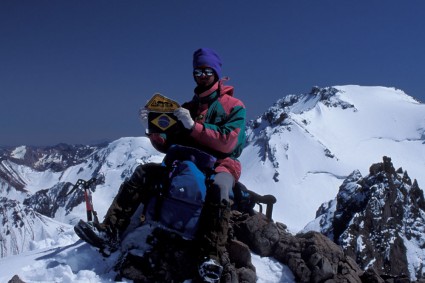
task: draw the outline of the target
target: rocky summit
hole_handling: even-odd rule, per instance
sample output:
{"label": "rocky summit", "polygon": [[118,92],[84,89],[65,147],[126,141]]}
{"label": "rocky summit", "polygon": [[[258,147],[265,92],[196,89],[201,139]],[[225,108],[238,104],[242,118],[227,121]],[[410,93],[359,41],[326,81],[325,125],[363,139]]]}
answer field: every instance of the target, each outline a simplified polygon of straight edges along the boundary
{"label": "rocky summit", "polygon": [[425,275],[423,263],[425,259],[424,254],[425,241],[423,235],[425,228],[425,204],[423,192],[419,187],[417,182],[409,177],[407,173],[400,168],[396,170],[393,165],[390,157],[383,157],[383,162],[373,164],[370,168],[368,176],[362,177],[359,171],[354,171],[342,184],[335,200],[325,204],[319,209],[316,221],[319,225],[322,233],[331,239],[343,249],[346,254],[355,260],[361,269],[367,271],[364,276],[370,276],[377,273],[386,282],[407,282],[423,279]]}

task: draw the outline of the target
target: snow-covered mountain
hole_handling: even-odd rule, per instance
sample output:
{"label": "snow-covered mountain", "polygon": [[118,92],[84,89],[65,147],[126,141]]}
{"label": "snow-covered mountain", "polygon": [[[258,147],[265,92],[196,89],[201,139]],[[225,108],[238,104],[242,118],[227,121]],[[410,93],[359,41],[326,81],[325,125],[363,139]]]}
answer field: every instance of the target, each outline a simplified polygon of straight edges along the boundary
{"label": "snow-covered mountain", "polygon": [[[425,153],[425,106],[400,90],[382,87],[337,86],[328,88],[315,88],[308,94],[285,96],[255,120],[249,123],[247,145],[240,159],[243,165],[242,182],[250,189],[262,194],[272,194],[277,197],[273,217],[275,221],[285,223],[291,232],[298,232],[316,218],[316,212],[321,205],[335,199],[344,180],[356,170],[363,176],[368,175],[370,165],[381,161],[384,156],[390,156],[395,166],[402,166],[417,182],[420,187],[425,185],[424,167]],[[48,148],[34,148],[26,146],[0,149],[0,219],[2,223],[0,238],[1,245],[0,280],[8,280],[15,274],[20,274],[23,279],[53,281],[61,272],[70,281],[86,281],[89,277],[94,282],[103,282],[111,278],[108,264],[84,263],[85,257],[77,264],[76,248],[83,256],[96,257],[93,253],[80,243],[75,247],[76,237],[71,228],[80,218],[85,218],[85,209],[81,191],[65,197],[76,180],[102,176],[102,182],[97,184],[93,193],[94,206],[100,217],[104,215],[121,182],[130,175],[139,163],[160,162],[164,156],[153,149],[146,137],[120,139],[109,144],[94,147],[62,145]],[[254,258],[260,282],[292,282],[281,264]],[[46,268],[50,271],[44,273],[34,272],[38,267]],[[53,253],[52,247],[56,249],[49,261],[44,255]],[[66,252],[59,253],[61,248]],[[274,268],[273,272],[266,268]]]}
{"label": "snow-covered mountain", "polygon": [[425,186],[424,164],[425,156],[425,105],[417,101],[400,90],[381,87],[338,86],[324,89],[314,88],[309,94],[299,95],[289,95],[275,103],[270,109],[250,124],[248,132],[249,142],[241,157],[243,168],[242,181],[260,193],[271,193],[279,197],[274,212],[275,218],[288,225],[289,229],[296,232],[303,228],[315,215],[317,208],[324,202],[334,198],[343,180],[355,170],[359,170],[363,175],[367,174],[371,164],[381,161],[383,156],[390,156],[394,164],[401,166],[412,176],[418,180],[419,186]]}
{"label": "snow-covered mountain", "polygon": [[[71,195],[66,196],[78,179],[88,180],[94,176],[102,180],[102,183],[97,185],[93,194],[95,208],[100,215],[104,215],[121,182],[130,175],[139,162],[158,162],[163,158],[152,147],[146,138],[122,138],[108,145],[94,147],[82,146],[69,146],[59,145],[55,147],[37,148],[22,146],[12,149],[3,149],[0,165],[0,196],[1,210],[0,219],[2,223],[0,238],[1,242],[0,254],[4,257],[20,253],[30,249],[32,243],[43,241],[47,234],[37,231],[37,227],[44,229],[42,225],[36,225],[41,221],[43,222],[46,216],[61,223],[56,229],[62,229],[63,224],[72,228],[85,214],[83,191],[77,191]],[[26,215],[31,218],[21,216]]]}

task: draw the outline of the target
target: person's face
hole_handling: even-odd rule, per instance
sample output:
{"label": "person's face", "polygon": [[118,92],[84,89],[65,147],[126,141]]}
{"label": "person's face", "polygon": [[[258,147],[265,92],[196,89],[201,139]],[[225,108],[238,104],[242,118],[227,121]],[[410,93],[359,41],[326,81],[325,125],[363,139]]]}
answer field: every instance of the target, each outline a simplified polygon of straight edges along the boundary
{"label": "person's face", "polygon": [[215,73],[213,69],[208,67],[197,67],[199,68],[195,68],[193,74],[196,82],[198,86],[203,87],[207,87],[211,85],[215,82]]}

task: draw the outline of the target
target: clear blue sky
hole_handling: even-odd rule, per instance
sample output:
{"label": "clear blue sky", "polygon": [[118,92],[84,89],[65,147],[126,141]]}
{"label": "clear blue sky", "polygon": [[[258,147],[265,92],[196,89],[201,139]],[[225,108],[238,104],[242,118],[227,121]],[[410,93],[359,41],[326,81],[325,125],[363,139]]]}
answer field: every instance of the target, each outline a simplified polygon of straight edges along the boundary
{"label": "clear blue sky", "polygon": [[221,55],[223,62],[223,74],[231,77],[229,84],[235,86],[235,95],[245,102],[250,120],[261,114],[278,99],[288,94],[308,93],[312,86],[326,86],[350,84],[396,87],[425,102],[425,1],[361,0],[352,1],[248,0],[216,1],[174,0],[103,1],[80,0],[67,1],[61,0],[42,1],[1,0],[0,5],[0,145],[54,145],[61,142],[72,144],[85,144],[127,136],[140,136],[143,131],[137,117],[138,108],[146,102],[155,91],[182,102],[190,99],[193,95],[192,52],[199,47],[211,47]]}

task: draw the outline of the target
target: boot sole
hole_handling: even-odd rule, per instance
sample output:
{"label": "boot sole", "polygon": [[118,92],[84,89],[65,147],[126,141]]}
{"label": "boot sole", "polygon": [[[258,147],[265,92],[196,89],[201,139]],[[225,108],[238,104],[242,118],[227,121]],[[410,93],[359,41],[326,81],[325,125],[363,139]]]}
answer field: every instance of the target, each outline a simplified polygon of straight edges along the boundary
{"label": "boot sole", "polygon": [[74,230],[75,232],[82,240],[95,247],[100,248],[104,247],[104,244],[102,240],[92,231],[90,226],[84,222],[80,220],[78,224],[74,226]]}

